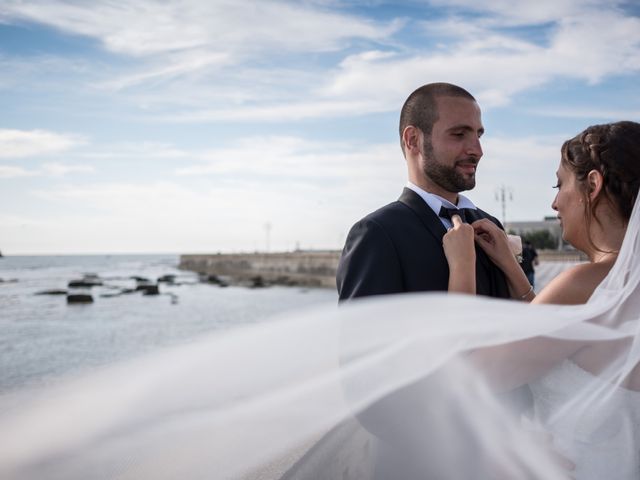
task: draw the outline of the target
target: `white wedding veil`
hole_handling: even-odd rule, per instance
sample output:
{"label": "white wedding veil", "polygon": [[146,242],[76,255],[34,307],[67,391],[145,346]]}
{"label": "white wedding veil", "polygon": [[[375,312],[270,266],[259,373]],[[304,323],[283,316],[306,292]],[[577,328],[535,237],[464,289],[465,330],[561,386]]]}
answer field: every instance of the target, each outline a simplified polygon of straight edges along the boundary
{"label": "white wedding veil", "polygon": [[[636,201],[616,264],[585,306],[531,305],[515,301],[436,293],[392,295],[355,301],[335,307],[301,311],[252,326],[215,334],[193,343],[114,366],[38,391],[23,392],[6,398],[0,407],[0,477],[4,479],[183,479],[256,478],[275,461],[315,444],[325,447],[325,455],[313,457],[314,447],[283,478],[325,478],[368,478],[367,458],[385,462],[376,452],[381,444],[397,449],[404,461],[387,465],[398,479],[415,467],[435,473],[431,478],[567,478],[554,459],[555,450],[570,452],[572,442],[606,441],[608,435],[627,433],[628,456],[616,457],[631,462],[639,450],[635,404],[640,399],[638,375],[640,310],[640,210]],[[555,358],[558,345],[573,345],[589,361],[579,367],[584,381],[571,387],[571,393],[545,414],[543,427],[554,436],[551,447],[522,425],[522,410],[514,410],[497,383],[491,364],[478,362],[475,355],[501,347],[505,356],[500,368],[515,378],[523,371],[528,383],[539,382],[529,372],[540,370],[540,379],[569,360],[560,356],[542,369],[537,361]],[[345,425],[358,435],[335,434]]]}

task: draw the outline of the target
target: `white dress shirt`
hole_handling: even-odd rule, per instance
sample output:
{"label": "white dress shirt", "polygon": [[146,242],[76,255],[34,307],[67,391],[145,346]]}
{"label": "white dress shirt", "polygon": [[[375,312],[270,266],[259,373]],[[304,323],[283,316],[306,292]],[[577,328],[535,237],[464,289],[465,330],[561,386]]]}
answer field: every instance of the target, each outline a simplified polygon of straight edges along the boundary
{"label": "white dress shirt", "polygon": [[446,208],[461,209],[461,208],[470,209],[477,209],[473,202],[462,194],[458,194],[458,204],[456,205],[440,196],[427,192],[411,182],[407,182],[407,187],[416,193],[421,197],[440,219],[443,225],[446,229],[451,228],[452,224],[449,219],[439,217],[439,213],[442,206]]}

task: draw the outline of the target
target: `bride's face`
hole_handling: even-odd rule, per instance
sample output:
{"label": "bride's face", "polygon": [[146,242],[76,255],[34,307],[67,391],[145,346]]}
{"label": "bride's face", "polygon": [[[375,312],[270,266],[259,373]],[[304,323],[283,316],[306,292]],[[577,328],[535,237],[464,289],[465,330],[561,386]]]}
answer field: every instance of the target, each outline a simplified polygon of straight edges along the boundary
{"label": "bride's face", "polygon": [[575,247],[581,250],[581,243],[588,238],[585,219],[585,197],[580,185],[576,178],[575,174],[570,170],[561,162],[556,174],[557,176],[557,183],[556,187],[558,191],[551,207],[558,212],[557,216],[561,223],[563,239]]}

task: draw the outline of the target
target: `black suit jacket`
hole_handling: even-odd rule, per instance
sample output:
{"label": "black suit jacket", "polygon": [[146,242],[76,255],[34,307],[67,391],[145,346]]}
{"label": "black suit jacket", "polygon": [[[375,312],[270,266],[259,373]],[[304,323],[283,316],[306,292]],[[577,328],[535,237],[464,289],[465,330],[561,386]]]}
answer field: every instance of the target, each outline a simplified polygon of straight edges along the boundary
{"label": "black suit jacket", "polygon": [[[449,269],[442,245],[442,239],[446,231],[439,218],[417,193],[405,187],[399,200],[370,214],[355,224],[350,231],[337,269],[337,284],[340,300],[373,295],[426,291],[444,291],[448,290]],[[476,285],[478,294],[508,299],[509,293],[503,273],[494,265],[480,248],[476,246]],[[502,228],[500,221],[479,209],[466,217],[469,223],[481,218],[487,218]]]}
{"label": "black suit jacket", "polygon": [[[418,194],[406,187],[398,200],[370,214],[355,224],[350,231],[338,266],[337,283],[340,300],[375,295],[425,291],[444,291],[448,289],[449,269],[442,245],[442,239],[446,231],[440,219]],[[433,424],[438,421],[440,411],[438,407],[440,392],[433,390],[429,382],[423,380],[405,387],[379,400],[357,415],[358,420],[383,442],[379,444],[375,478],[387,480],[391,478],[406,480],[438,478],[442,467],[446,473],[448,462],[444,457],[448,450],[438,448],[439,442],[429,437]],[[509,294],[504,275],[477,246],[476,251],[476,282],[478,294],[506,298]],[[479,209],[466,217],[469,223],[481,218],[487,218],[503,228],[497,219]],[[408,419],[404,412],[423,412],[416,418]],[[479,451],[471,445],[461,446],[466,452]],[[349,397],[349,385],[345,383],[345,394]],[[457,438],[456,442],[463,443],[465,439]]]}

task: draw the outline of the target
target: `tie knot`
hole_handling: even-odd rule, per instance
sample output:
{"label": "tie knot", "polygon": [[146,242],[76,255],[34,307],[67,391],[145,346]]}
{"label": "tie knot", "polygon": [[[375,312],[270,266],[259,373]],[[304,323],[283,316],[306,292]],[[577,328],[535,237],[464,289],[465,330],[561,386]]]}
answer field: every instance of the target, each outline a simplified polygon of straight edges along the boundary
{"label": "tie knot", "polygon": [[439,215],[441,217],[447,219],[451,222],[451,217],[454,215],[459,215],[463,223],[466,223],[466,217],[464,209],[452,208],[447,208],[443,205],[440,210]]}

